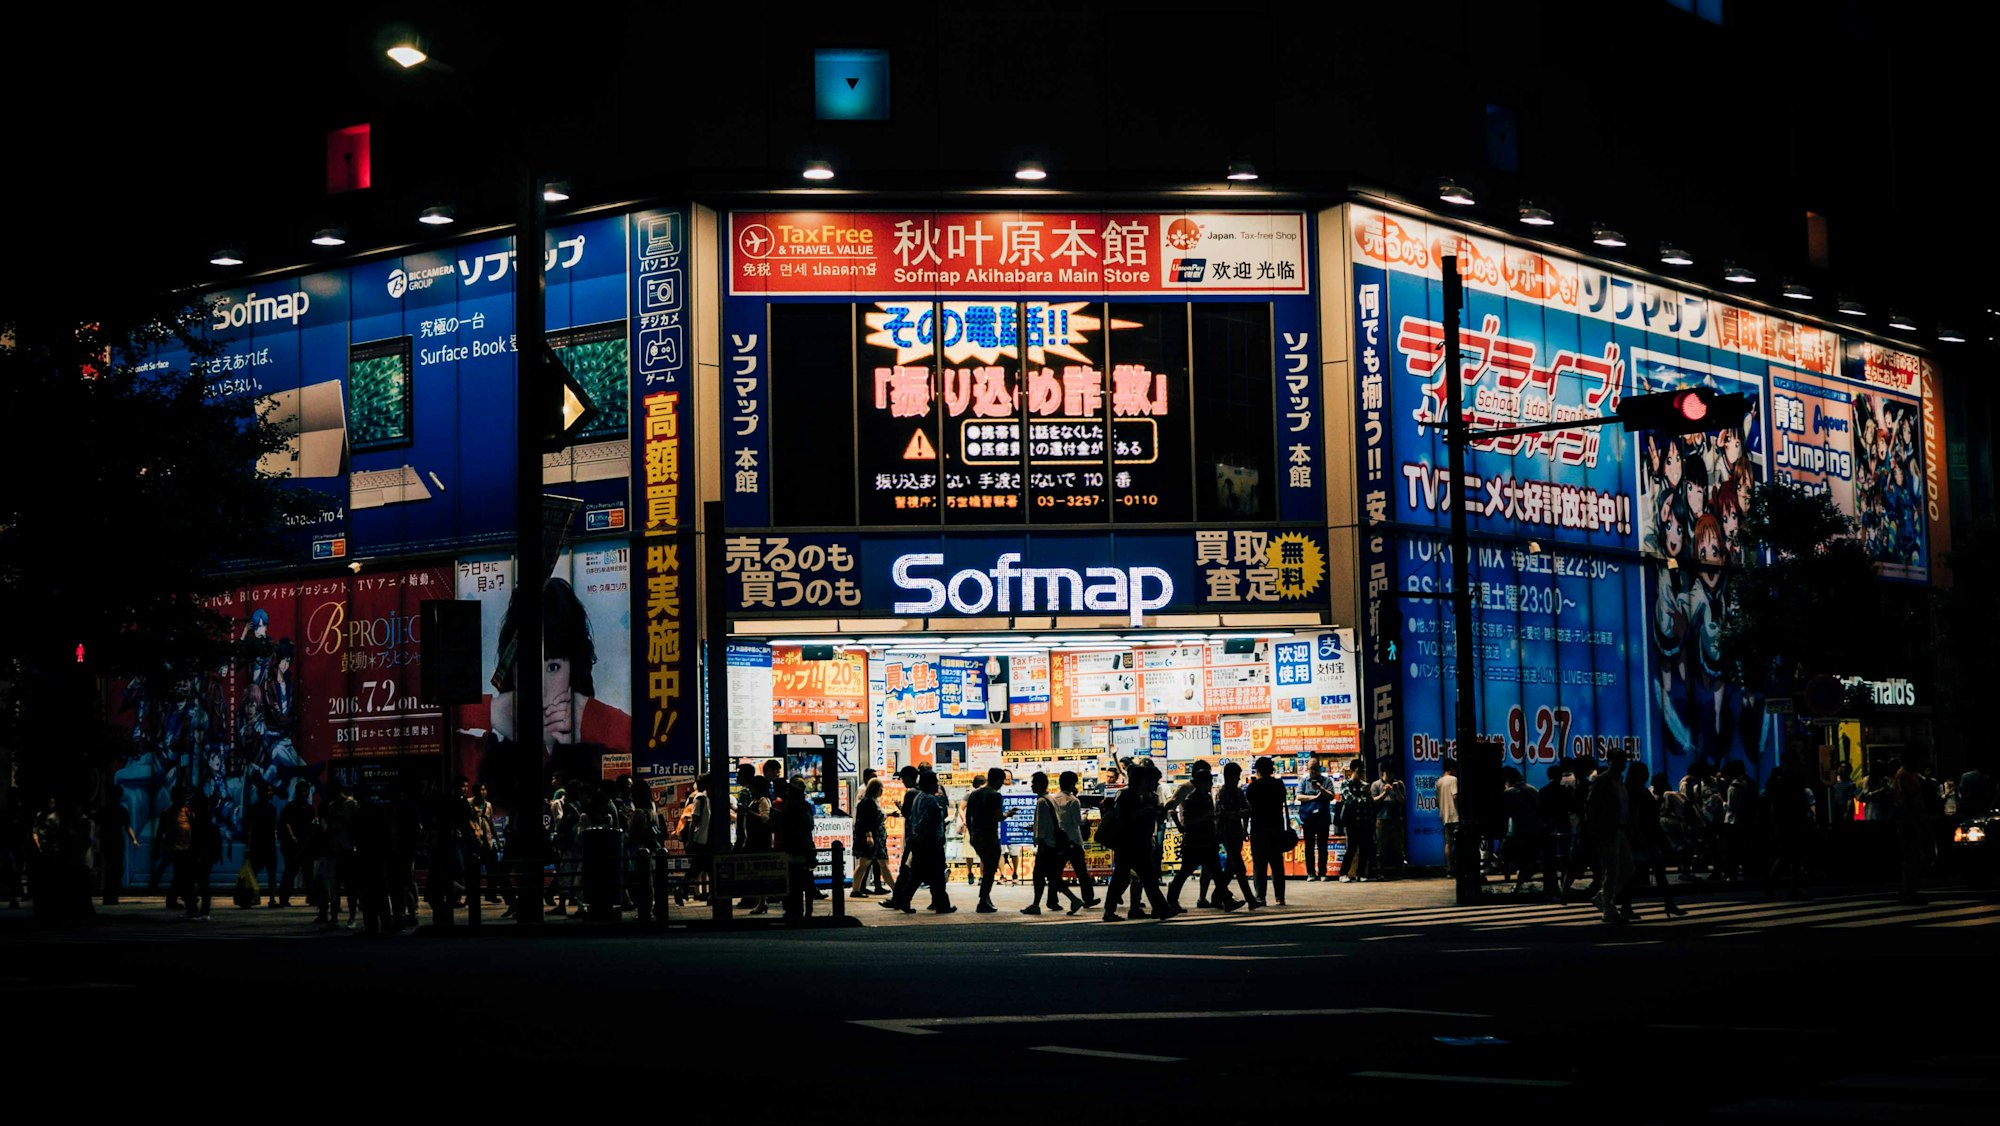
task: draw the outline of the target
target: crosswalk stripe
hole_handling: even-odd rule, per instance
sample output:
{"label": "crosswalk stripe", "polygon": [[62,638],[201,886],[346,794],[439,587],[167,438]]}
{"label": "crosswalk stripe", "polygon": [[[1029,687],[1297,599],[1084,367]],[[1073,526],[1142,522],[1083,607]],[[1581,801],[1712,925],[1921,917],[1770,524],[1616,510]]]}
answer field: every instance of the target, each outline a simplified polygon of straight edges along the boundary
{"label": "crosswalk stripe", "polygon": [[1926,929],[1943,929],[1993,925],[2000,922],[2000,915],[1953,922],[1919,924]]}
{"label": "crosswalk stripe", "polygon": [[1830,929],[1859,928],[1906,923],[1927,922],[1983,913],[1993,913],[2000,907],[1992,904],[1983,904],[1946,910],[1930,911],[1885,919],[1873,919],[1823,924]]}
{"label": "crosswalk stripe", "polygon": [[[1649,921],[1664,925],[1687,925],[1700,922],[1726,922],[1732,926],[1767,926],[1786,925],[1797,920],[1792,916],[1808,916],[1827,910],[1828,906],[1839,907],[1847,905],[1819,903],[1778,906],[1760,904],[1706,911],[1690,910],[1689,915],[1676,919],[1654,919]],[[1587,926],[1601,923],[1601,916],[1594,915],[1588,919],[1554,925],[1563,926]]]}
{"label": "crosswalk stripe", "polygon": [[1748,922],[1741,925],[1756,929],[1767,929],[1804,923],[1824,923],[1836,920],[1878,915],[1886,913],[1898,913],[1907,915],[1909,909],[1907,905],[1897,903],[1850,911],[1840,912],[1815,918],[1792,918],[1770,919]]}

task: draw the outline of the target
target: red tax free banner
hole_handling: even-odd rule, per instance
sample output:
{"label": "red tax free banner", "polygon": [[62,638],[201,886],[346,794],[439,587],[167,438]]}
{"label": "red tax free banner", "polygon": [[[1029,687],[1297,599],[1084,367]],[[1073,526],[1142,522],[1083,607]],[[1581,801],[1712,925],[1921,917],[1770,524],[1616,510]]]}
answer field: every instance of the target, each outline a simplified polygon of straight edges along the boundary
{"label": "red tax free banner", "polygon": [[731,293],[742,295],[1037,294],[1294,294],[1308,292],[1304,216],[1296,212],[1090,213],[781,212],[731,214]]}

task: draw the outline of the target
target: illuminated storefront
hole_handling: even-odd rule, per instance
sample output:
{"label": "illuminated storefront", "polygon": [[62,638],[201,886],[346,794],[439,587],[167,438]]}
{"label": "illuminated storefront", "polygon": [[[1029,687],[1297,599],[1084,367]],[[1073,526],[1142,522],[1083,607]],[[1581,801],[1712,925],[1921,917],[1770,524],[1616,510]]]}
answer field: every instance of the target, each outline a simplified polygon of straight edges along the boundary
{"label": "illuminated storefront", "polygon": [[[1075,770],[1094,795],[1122,758],[1151,757],[1172,778],[1195,762],[1280,756],[1285,774],[1355,754],[1361,732],[1352,633],[1332,619],[1321,360],[1309,219],[1299,212],[739,212],[728,216],[724,322],[726,560],[732,759],[751,762],[817,737],[850,787],[862,769],[934,764],[955,797],[990,767],[1007,769],[1019,816],[1030,810],[1029,775]],[[854,795],[827,788],[829,808],[852,808]]]}

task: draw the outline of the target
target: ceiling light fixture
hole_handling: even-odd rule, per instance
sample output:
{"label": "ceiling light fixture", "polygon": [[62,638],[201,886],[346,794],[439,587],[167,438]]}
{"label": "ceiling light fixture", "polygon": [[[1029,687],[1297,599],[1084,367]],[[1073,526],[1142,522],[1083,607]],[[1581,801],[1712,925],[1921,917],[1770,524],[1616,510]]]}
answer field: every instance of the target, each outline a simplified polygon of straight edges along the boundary
{"label": "ceiling light fixture", "polygon": [[573,190],[573,185],[568,179],[560,178],[553,178],[545,181],[542,194],[544,201],[553,203],[568,201],[571,197]]}
{"label": "ceiling light fixture", "polygon": [[451,205],[443,204],[438,204],[424,208],[418,218],[419,223],[435,226],[449,225],[455,221],[455,210]]}
{"label": "ceiling light fixture", "polygon": [[227,267],[241,266],[244,262],[241,252],[232,248],[223,248],[215,251],[209,260],[212,265]]}
{"label": "ceiling light fixture", "polygon": [[1592,240],[1594,244],[1609,248],[1622,248],[1628,245],[1624,236],[1619,231],[1599,223],[1592,226]]}
{"label": "ceiling light fixture", "polygon": [[1892,329],[1906,331],[1914,331],[1918,327],[1915,322],[1900,311],[1892,309],[1888,315],[1888,326]]}
{"label": "ceiling light fixture", "polygon": [[1813,294],[1809,287],[1795,281],[1787,279],[1781,286],[1781,296],[1791,300],[1808,301],[1813,299]]}
{"label": "ceiling light fixture", "polygon": [[1725,281],[1741,284],[1754,284],[1758,279],[1753,271],[1734,262],[1725,260],[1723,275]]}
{"label": "ceiling light fixture", "polygon": [[835,175],[834,170],[830,163],[824,160],[811,160],[806,163],[802,172],[803,179],[814,181],[827,181],[833,179]]}
{"label": "ceiling light fixture", "polygon": [[1258,173],[1253,164],[1247,161],[1232,161],[1228,166],[1226,178],[1232,181],[1253,181],[1258,179]]}
{"label": "ceiling light fixture", "polygon": [[1967,339],[1958,329],[1940,326],[1937,336],[1938,341],[1949,343],[1962,343]]}
{"label": "ceiling light fixture", "polygon": [[419,65],[428,59],[428,54],[413,41],[396,44],[386,49],[387,56],[406,69]]}
{"label": "ceiling light fixture", "polygon": [[1473,192],[1449,177],[1442,177],[1437,183],[1438,198],[1443,202],[1459,206],[1470,206],[1476,204],[1476,198]]}
{"label": "ceiling light fixture", "polygon": [[338,247],[346,244],[347,240],[346,228],[335,226],[319,229],[310,240],[313,245],[324,247]]}
{"label": "ceiling light fixture", "polygon": [[1548,210],[1535,205],[1530,201],[1524,200],[1520,202],[1518,211],[1520,220],[1524,225],[1543,227],[1554,225],[1555,221],[1552,215]]}
{"label": "ceiling light fixture", "polygon": [[1016,179],[1027,182],[1038,182],[1047,178],[1046,170],[1040,162],[1034,161],[1023,161],[1018,166],[1014,174]]}
{"label": "ceiling light fixture", "polygon": [[1659,258],[1664,265],[1683,266],[1692,265],[1694,261],[1693,257],[1683,249],[1670,243],[1664,243],[1660,244]]}

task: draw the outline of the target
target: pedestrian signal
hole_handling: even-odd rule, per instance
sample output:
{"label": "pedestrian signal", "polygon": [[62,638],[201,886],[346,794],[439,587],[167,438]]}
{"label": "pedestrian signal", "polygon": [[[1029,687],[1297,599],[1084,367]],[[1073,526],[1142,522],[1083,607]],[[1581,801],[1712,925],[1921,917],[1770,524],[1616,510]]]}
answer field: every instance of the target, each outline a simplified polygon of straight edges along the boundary
{"label": "pedestrian signal", "polygon": [[1671,435],[1720,430],[1740,426],[1750,407],[1749,398],[1741,393],[1722,393],[1706,387],[1695,387],[1625,398],[1619,402],[1615,412],[1625,430]]}

